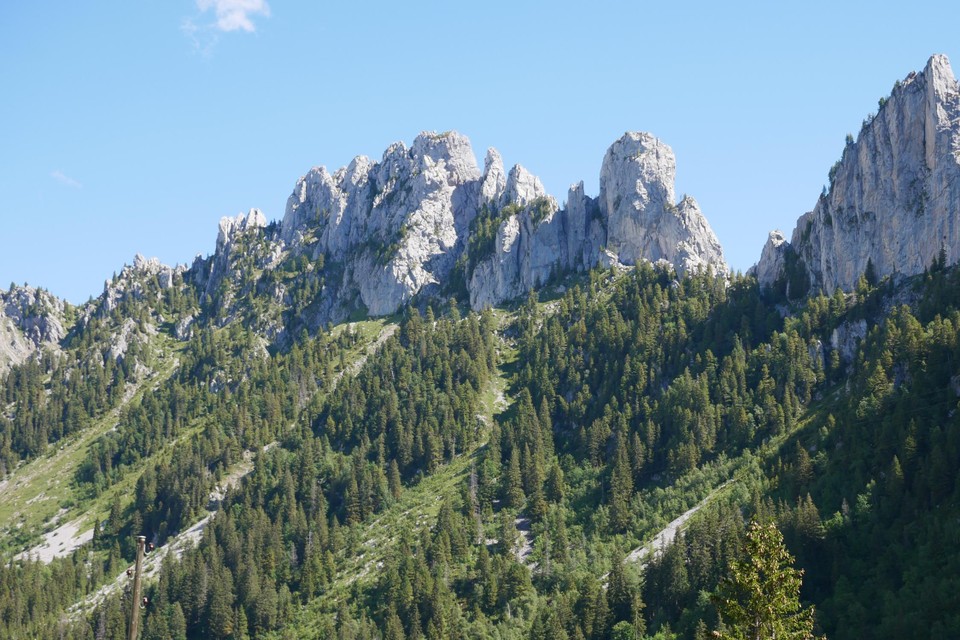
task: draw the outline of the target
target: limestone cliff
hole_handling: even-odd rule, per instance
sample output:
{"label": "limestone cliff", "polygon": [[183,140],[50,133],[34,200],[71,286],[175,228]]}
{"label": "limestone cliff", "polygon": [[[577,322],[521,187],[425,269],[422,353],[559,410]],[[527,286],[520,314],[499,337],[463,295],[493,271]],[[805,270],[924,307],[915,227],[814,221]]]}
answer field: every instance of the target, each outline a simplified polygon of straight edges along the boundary
{"label": "limestone cliff", "polygon": [[669,147],[649,134],[628,133],[612,147],[602,165],[600,198],[586,196],[582,183],[571,188],[564,207],[546,192],[539,178],[518,164],[507,171],[498,152],[489,149],[481,172],[468,138],[456,132],[423,132],[408,146],[400,142],[391,145],[377,162],[361,155],[335,173],[316,166],[297,181],[279,224],[269,224],[259,210],[221,221],[216,251],[209,258],[199,258],[185,276],[202,291],[201,305],[215,311],[216,322],[223,325],[242,312],[234,303],[252,294],[273,300],[254,319],[268,339],[277,339],[286,331],[313,330],[359,311],[379,316],[393,313],[416,297],[465,296],[476,309],[514,299],[564,273],[592,267],[612,251],[620,263],[665,260],[684,270],[711,265],[719,272],[726,273],[721,247],[693,198],[674,199],[675,160]]}
{"label": "limestone cliff", "polygon": [[[630,266],[642,260],[671,262],[679,271],[711,266],[719,273],[727,272],[719,243],[693,198],[674,199],[675,160],[671,148],[648,133],[627,133],[610,147],[601,165],[599,198],[586,196],[582,182],[570,188],[562,208],[534,174],[519,164],[507,170],[497,150],[489,149],[481,172],[467,137],[455,132],[424,132],[409,147],[399,142],[391,145],[377,162],[362,156],[331,174],[324,166],[312,169],[297,181],[281,222],[270,223],[259,209],[220,220],[215,251],[187,266],[170,267],[139,255],[104,286],[102,295],[77,309],[75,330],[82,331],[97,321],[107,321],[113,340],[105,357],[122,360],[133,342],[143,342],[159,327],[170,324],[177,339],[189,339],[196,326],[225,326],[238,321],[253,329],[265,343],[281,343],[305,330],[312,331],[358,312],[378,316],[394,313],[417,297],[465,297],[476,310],[515,299],[561,275],[613,262]],[[0,296],[0,371],[27,358],[45,344],[54,345],[64,338],[63,303],[40,291],[20,288]],[[116,311],[133,304],[152,309],[133,324],[113,322]],[[167,298],[178,301],[172,308],[163,306]]]}
{"label": "limestone cliff", "polygon": [[64,315],[65,303],[45,290],[27,286],[15,286],[7,291],[0,291],[0,376],[12,366],[23,362],[44,348],[58,348],[59,343],[66,335]]}
{"label": "limestone cliff", "polygon": [[600,177],[600,208],[607,227],[607,249],[618,256],[620,263],[633,264],[642,259],[651,261],[666,260],[682,271],[711,266],[722,273],[727,271],[720,244],[695,200],[688,196],[676,203],[674,188],[676,165],[672,149],[650,133],[627,133],[610,147],[604,159]]}
{"label": "limestone cliff", "polygon": [[[889,98],[883,101],[877,114],[868,118],[855,141],[849,140],[838,163],[830,171],[830,185],[812,211],[800,217],[790,242],[766,246],[756,269],[762,287],[770,288],[797,274],[786,274],[788,251],[796,254],[796,268],[804,272],[812,290],[822,289],[829,293],[838,288],[850,291],[870,263],[878,279],[895,274],[912,275],[924,271],[943,250],[948,265],[960,260],[960,123],[960,89],[945,56],[934,55],[921,73],[912,73],[896,84]],[[805,291],[792,291],[794,297]]]}
{"label": "limestone cliff", "polygon": [[[457,133],[421,133],[410,148],[399,142],[388,148],[379,163],[359,156],[350,165],[331,174],[324,167],[316,168],[300,179],[288,201],[280,232],[281,240],[295,252],[307,251],[315,261],[322,255],[327,269],[338,273],[328,281],[324,294],[345,305],[356,299],[373,315],[390,314],[423,289],[446,282],[464,244],[464,239],[479,202],[480,172],[467,138]],[[330,308],[329,315],[336,318],[338,309]]]}
{"label": "limestone cliff", "polygon": [[478,308],[515,298],[544,284],[552,275],[593,266],[608,259],[631,266],[641,260],[669,262],[682,271],[712,266],[719,274],[727,272],[719,242],[693,198],[685,197],[677,204],[674,195],[675,158],[670,147],[648,133],[627,133],[607,151],[600,173],[600,196],[595,200],[584,195],[582,182],[570,189],[565,207],[561,210],[554,199],[546,195],[538,182],[519,166],[512,170],[501,191],[487,185],[502,173],[498,156],[488,156],[482,192],[488,206],[511,212],[501,221],[490,257],[470,256],[474,269],[469,283],[471,306]]}
{"label": "limestone cliff", "polygon": [[[555,199],[547,194],[539,180],[518,164],[513,168],[504,182],[499,180],[503,168],[495,151],[489,150],[481,190],[481,207],[498,222],[492,243],[470,242],[473,251],[467,255],[471,272],[468,284],[471,306],[478,309],[518,297],[545,284],[552,276],[596,262],[600,246],[599,219],[594,222],[594,234],[589,233],[587,216],[594,213],[596,207],[583,195],[582,184],[570,189],[566,208],[561,209]],[[483,228],[475,228],[474,234],[484,234]],[[500,183],[499,189],[491,185],[495,182]]]}

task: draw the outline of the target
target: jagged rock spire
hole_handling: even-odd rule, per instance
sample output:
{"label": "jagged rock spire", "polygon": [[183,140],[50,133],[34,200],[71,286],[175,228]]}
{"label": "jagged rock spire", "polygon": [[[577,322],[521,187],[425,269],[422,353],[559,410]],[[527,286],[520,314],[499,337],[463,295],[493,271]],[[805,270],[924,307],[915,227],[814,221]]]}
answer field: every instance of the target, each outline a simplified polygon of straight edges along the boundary
{"label": "jagged rock spire", "polygon": [[[664,259],[685,270],[711,264],[720,272],[727,271],[718,241],[692,197],[674,202],[675,163],[671,149],[650,134],[630,133],[614,144],[603,163],[600,201],[585,196],[581,185],[571,190],[564,209],[547,193],[538,177],[517,164],[507,171],[497,150],[489,149],[481,173],[468,139],[460,134],[422,132],[408,149],[402,142],[390,146],[378,163],[361,156],[332,175],[323,167],[313,169],[296,183],[278,233],[287,250],[332,260],[341,267],[337,281],[328,281],[326,314],[337,317],[336,303],[358,299],[372,315],[390,314],[417,294],[440,292],[454,278],[465,276],[471,303],[475,308],[503,302],[544,284],[554,274],[599,263],[601,246],[611,247],[625,264]],[[494,218],[494,236],[482,242],[481,254],[468,254],[474,218],[482,211]]]}

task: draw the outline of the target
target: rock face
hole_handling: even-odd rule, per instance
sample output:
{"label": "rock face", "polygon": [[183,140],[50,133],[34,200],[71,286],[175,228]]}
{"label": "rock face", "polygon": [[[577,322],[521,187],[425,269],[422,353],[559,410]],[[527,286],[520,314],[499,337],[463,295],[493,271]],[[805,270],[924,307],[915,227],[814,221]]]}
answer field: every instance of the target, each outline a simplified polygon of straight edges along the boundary
{"label": "rock face", "polygon": [[[144,281],[149,278],[155,278],[161,290],[173,287],[175,276],[186,271],[184,266],[172,267],[163,264],[156,258],[147,259],[139,253],[135,255],[133,265],[125,265],[116,279],[105,283],[104,291],[100,299],[99,314],[105,315],[114,310],[121,301],[129,297],[140,299],[144,298],[146,288]],[[85,313],[92,312],[93,306],[84,310]]]}
{"label": "rock face", "polygon": [[231,279],[235,274],[231,274],[231,264],[236,253],[243,253],[245,249],[241,243],[244,236],[255,233],[267,226],[267,219],[259,209],[254,208],[245,214],[241,213],[234,217],[225,216],[220,219],[215,253],[205,266],[201,280],[206,295],[213,295],[216,289],[222,281]]}
{"label": "rock face", "polygon": [[308,247],[313,260],[323,255],[325,264],[343,275],[328,284],[336,288],[327,294],[347,303],[359,296],[359,300],[373,316],[392,313],[422,289],[445,282],[462,248],[469,225],[477,211],[481,176],[467,138],[454,132],[444,134],[424,133],[417,137],[410,149],[400,142],[389,147],[378,164],[362,156],[331,175],[324,167],[316,168],[300,179],[288,201],[280,232],[281,239],[295,249]]}
{"label": "rock face", "polygon": [[[498,152],[489,149],[481,173],[467,138],[455,132],[420,134],[409,149],[402,142],[390,146],[378,163],[361,156],[332,175],[323,167],[313,169],[298,181],[288,201],[278,238],[284,251],[322,261],[326,276],[318,313],[322,322],[343,317],[350,309],[360,307],[375,315],[391,314],[415,296],[442,292],[452,280],[463,278],[472,307],[480,308],[514,298],[548,281],[552,275],[598,264],[603,246],[614,249],[623,263],[664,259],[682,270],[711,265],[720,272],[727,272],[719,244],[693,198],[674,203],[675,160],[670,148],[649,134],[628,133],[612,147],[603,164],[600,199],[586,197],[582,183],[570,189],[565,208],[545,191],[539,179],[519,164],[507,171]],[[482,227],[488,235],[474,243]]]}
{"label": "rock face", "polygon": [[475,266],[469,287],[471,304],[476,309],[516,297],[547,282],[552,275],[566,270],[589,268],[601,262],[632,265],[641,260],[666,261],[683,272],[711,265],[717,272],[726,273],[727,269],[719,242],[693,198],[685,197],[678,203],[674,202],[675,159],[671,148],[649,133],[627,133],[610,147],[604,159],[600,176],[600,197],[594,200],[584,195],[582,182],[570,189],[565,208],[559,209],[555,200],[545,195],[539,182],[519,166],[511,171],[502,192],[486,185],[498,175],[496,161],[488,159],[482,192],[491,206],[520,208],[502,222],[497,234],[493,256]]}
{"label": "rock face", "polygon": [[773,230],[768,234],[768,239],[763,248],[760,261],[747,272],[753,275],[768,288],[781,283],[786,287],[785,276],[787,269],[788,256],[794,251],[781,230]]}
{"label": "rock face", "polygon": [[26,286],[13,287],[8,291],[0,291],[0,375],[6,372],[11,366],[22,363],[45,347],[56,348],[66,334],[64,326],[64,301],[41,289]]}
{"label": "rock face", "polygon": [[866,121],[855,142],[848,142],[840,159],[830,173],[830,187],[812,211],[800,217],[789,244],[765,248],[756,270],[761,286],[769,289],[786,277],[784,255],[789,249],[796,253],[798,268],[804,270],[813,290],[852,290],[870,262],[878,279],[894,274],[913,275],[921,272],[935,260],[943,249],[948,266],[960,260],[960,91],[946,56],[934,55],[920,74],[912,73],[897,84],[876,115]]}
{"label": "rock face", "polygon": [[[129,323],[112,327],[114,337],[106,357],[123,360],[132,344],[143,340],[163,324],[172,323],[177,339],[188,340],[198,326],[225,326],[237,320],[248,324],[266,343],[277,343],[359,312],[376,316],[394,313],[415,298],[466,297],[475,310],[523,296],[560,275],[602,264],[632,265],[642,260],[668,262],[681,271],[711,266],[719,273],[727,272],[720,246],[696,202],[688,197],[674,201],[675,158],[670,147],[648,133],[627,133],[611,147],[602,163],[599,198],[586,196],[583,183],[572,186],[562,207],[535,175],[519,164],[507,170],[497,150],[489,149],[481,172],[467,137],[455,132],[424,132],[409,146],[395,142],[377,162],[361,156],[332,174],[323,167],[314,168],[297,181],[281,222],[271,224],[259,209],[220,219],[215,252],[186,266],[170,267],[139,255],[115,277],[105,283],[102,295],[76,310],[78,331],[97,320],[108,319],[126,303],[162,301],[165,296],[193,305],[164,318],[158,311],[136,327]],[[37,289],[15,288],[0,295],[0,372],[64,338],[64,303]]]}
{"label": "rock face", "polygon": [[488,154],[481,190],[481,206],[492,212],[499,212],[501,219],[489,255],[468,255],[472,272],[468,285],[471,307],[478,309],[520,296],[546,283],[554,274],[583,266],[587,256],[597,255],[600,245],[599,234],[594,233],[592,246],[587,246],[586,215],[596,209],[582,193],[582,184],[571,189],[566,208],[560,209],[554,198],[546,194],[541,182],[520,165],[513,167],[504,183],[498,179],[503,170],[495,151],[491,150]]}
{"label": "rock face", "polygon": [[642,259],[653,261],[666,260],[681,270],[690,270],[710,265],[723,272],[727,270],[719,242],[693,198],[686,196],[677,204],[674,193],[675,158],[671,148],[649,133],[627,133],[610,147],[604,159],[600,177],[600,205],[607,227],[607,248],[625,264],[633,264]]}

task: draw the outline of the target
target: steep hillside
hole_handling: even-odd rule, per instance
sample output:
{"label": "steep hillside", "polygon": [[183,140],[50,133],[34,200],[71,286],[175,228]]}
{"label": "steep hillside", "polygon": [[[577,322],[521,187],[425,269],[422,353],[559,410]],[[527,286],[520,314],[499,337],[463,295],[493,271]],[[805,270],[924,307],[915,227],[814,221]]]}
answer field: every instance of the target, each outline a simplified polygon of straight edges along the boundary
{"label": "steep hillside", "polygon": [[612,145],[603,161],[597,199],[574,187],[562,209],[531,173],[489,152],[481,171],[465,137],[450,131],[391,146],[378,163],[361,157],[332,174],[319,167],[299,180],[281,222],[269,223],[259,210],[221,221],[214,254],[174,268],[138,256],[107,282],[101,295],[76,309],[37,289],[14,287],[0,296],[0,461],[0,638],[125,639],[131,611],[129,568],[139,534],[151,542],[141,638],[604,639],[742,637],[750,567],[772,566],[780,613],[769,623],[807,638],[960,637],[960,267],[956,266],[953,133],[958,90],[944,58],[933,57],[924,72],[904,80],[847,149],[815,211],[803,218],[791,242],[772,234],[755,274],[729,276],[717,241],[693,198],[675,199],[673,151],[650,134],[628,133]]}

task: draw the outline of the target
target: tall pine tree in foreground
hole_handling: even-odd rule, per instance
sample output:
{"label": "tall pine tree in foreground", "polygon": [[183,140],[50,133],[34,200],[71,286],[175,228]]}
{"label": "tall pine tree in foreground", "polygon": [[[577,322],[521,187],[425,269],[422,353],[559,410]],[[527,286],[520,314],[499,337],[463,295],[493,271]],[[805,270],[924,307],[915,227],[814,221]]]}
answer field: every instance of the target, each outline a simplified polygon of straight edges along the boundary
{"label": "tall pine tree in foreground", "polygon": [[774,638],[781,640],[814,640],[814,607],[802,608],[798,599],[803,571],[793,568],[794,559],[784,545],[782,535],[774,523],[763,524],[753,521],[747,529],[743,555],[740,560],[733,562],[728,575],[721,582],[715,601],[721,621],[721,629],[713,633],[714,637],[723,640],[764,640]]}

